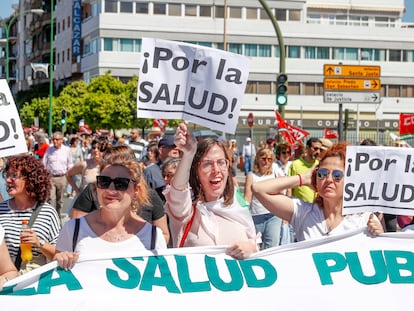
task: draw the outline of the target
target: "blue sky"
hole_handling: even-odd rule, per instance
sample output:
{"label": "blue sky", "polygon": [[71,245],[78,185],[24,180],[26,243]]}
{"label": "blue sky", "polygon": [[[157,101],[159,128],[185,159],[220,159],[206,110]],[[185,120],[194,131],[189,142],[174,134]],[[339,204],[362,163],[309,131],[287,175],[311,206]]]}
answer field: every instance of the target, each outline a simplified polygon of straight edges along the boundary
{"label": "blue sky", "polygon": [[[13,11],[11,7],[11,5],[20,2],[17,0],[0,0],[0,17],[2,18],[7,17],[11,15]],[[407,9],[405,14],[403,18],[403,21],[409,22],[413,22],[414,24],[414,1],[412,0],[405,0],[405,5]]]}

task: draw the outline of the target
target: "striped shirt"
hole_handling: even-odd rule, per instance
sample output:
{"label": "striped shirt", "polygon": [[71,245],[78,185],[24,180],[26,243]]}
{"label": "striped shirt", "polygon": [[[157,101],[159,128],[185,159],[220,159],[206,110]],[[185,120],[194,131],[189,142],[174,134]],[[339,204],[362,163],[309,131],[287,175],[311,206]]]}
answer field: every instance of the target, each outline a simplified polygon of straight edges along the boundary
{"label": "striped shirt", "polygon": [[[35,206],[26,210],[14,210],[10,208],[9,200],[0,202],[0,225],[4,228],[5,232],[4,239],[6,243],[13,262],[14,262],[20,246],[20,232],[22,224],[22,220],[26,220],[29,221]],[[41,241],[43,240],[50,244],[55,245],[61,229],[60,220],[55,208],[47,203],[42,203],[40,211],[32,227]],[[33,256],[44,256],[34,248],[33,249]]]}

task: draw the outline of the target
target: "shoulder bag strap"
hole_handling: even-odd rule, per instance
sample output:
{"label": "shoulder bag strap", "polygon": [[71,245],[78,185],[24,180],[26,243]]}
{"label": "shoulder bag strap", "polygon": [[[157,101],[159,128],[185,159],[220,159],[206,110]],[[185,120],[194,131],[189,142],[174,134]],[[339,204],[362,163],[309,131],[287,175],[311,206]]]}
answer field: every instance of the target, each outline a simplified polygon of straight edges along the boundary
{"label": "shoulder bag strap", "polygon": [[152,225],[151,243],[150,249],[152,250],[155,249],[156,240],[157,236],[157,232],[156,228],[158,228],[154,225]]}
{"label": "shoulder bag strap", "polygon": [[75,224],[73,237],[72,246],[72,251],[74,252],[78,241],[78,237],[80,224],[80,219],[78,218],[75,219]]}
{"label": "shoulder bag strap", "polygon": [[183,247],[184,244],[189,232],[193,222],[195,216],[196,208],[196,201],[193,205],[193,210],[191,218],[187,224],[186,224],[182,238],[178,247],[180,248]]}
{"label": "shoulder bag strap", "polygon": [[[31,228],[37,217],[41,209],[42,205],[42,203],[38,202],[36,205],[36,206],[32,213],[28,223],[28,227]],[[21,257],[21,250],[19,246],[18,252],[15,259],[15,265],[18,271],[19,270],[20,270],[22,260]]]}

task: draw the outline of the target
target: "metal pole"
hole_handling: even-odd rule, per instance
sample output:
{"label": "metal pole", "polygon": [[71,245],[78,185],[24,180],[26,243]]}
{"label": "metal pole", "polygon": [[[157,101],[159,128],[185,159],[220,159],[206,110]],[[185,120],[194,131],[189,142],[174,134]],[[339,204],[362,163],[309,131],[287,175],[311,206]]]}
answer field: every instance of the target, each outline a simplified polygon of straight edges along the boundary
{"label": "metal pole", "polygon": [[53,83],[54,61],[54,9],[54,0],[51,0],[51,16],[50,37],[50,54],[49,75],[49,113],[48,132],[50,138],[52,135],[52,125],[53,103]]}
{"label": "metal pole", "polygon": [[[271,10],[268,6],[266,1],[264,0],[259,0],[259,1],[269,17],[275,30],[278,39],[278,43],[280,54],[280,60],[279,69],[280,73],[286,73],[285,62],[285,48],[282,34],[276,19]],[[279,105],[279,111],[280,115],[284,118],[284,105]]]}

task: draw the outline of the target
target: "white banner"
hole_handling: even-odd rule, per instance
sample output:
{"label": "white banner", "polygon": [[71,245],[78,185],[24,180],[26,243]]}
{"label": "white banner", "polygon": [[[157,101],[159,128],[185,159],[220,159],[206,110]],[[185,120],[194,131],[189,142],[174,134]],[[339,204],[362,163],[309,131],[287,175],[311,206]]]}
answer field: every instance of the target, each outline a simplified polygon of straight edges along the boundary
{"label": "white banner", "polygon": [[1,79],[0,82],[0,151],[0,157],[3,157],[28,152],[24,133],[19,116],[16,106],[8,85],[7,80]]}
{"label": "white banner", "polygon": [[56,269],[56,263],[51,263],[9,282],[0,294],[0,303],[2,310],[22,310],[30,306],[31,311],[42,311],[57,307],[62,310],[123,310],[176,308],[180,310],[221,310],[226,307],[236,310],[256,310],[262,308],[266,310],[360,310],[366,305],[371,310],[381,310],[406,308],[414,287],[414,234],[388,233],[378,237],[367,236],[360,230],[340,236],[328,237],[277,247],[260,252],[250,259],[238,261],[224,255],[224,247],[205,248],[201,247],[163,250],[155,255],[147,251],[127,258],[88,260],[77,263],[71,271]]}
{"label": "white banner", "polygon": [[249,73],[250,59],[244,56],[202,46],[158,39],[143,38],[142,42],[140,70],[137,103],[137,114],[138,118],[173,119],[186,120],[216,130],[234,134],[237,126],[238,118]]}
{"label": "white banner", "polygon": [[381,212],[397,215],[414,215],[414,154],[411,148],[386,147],[382,146],[348,146],[345,171],[343,209],[343,214],[351,214],[364,211]]}

